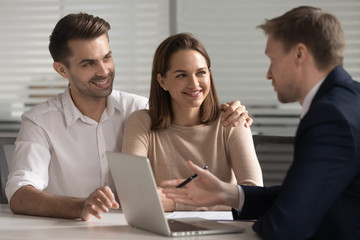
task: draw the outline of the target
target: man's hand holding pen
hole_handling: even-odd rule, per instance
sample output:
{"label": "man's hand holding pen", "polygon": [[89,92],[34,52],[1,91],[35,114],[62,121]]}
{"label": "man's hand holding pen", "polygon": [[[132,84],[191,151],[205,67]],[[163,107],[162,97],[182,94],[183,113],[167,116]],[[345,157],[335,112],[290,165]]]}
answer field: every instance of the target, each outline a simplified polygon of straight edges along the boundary
{"label": "man's hand holding pen", "polygon": [[[180,188],[184,186],[192,180],[197,177],[197,176],[196,172],[195,174],[191,176],[182,182],[178,185],[177,184],[176,188]],[[203,169],[207,169],[208,167],[209,166],[204,166]]]}
{"label": "man's hand holding pen", "polygon": [[[161,186],[164,187],[163,192],[166,196],[166,197],[174,200],[174,202],[179,203],[196,206],[205,206],[207,207],[217,205],[225,205],[233,207],[237,207],[239,203],[239,194],[237,185],[232,184],[224,182],[219,179],[210,172],[197,166],[190,161],[188,161],[188,165],[189,169],[195,173],[198,181],[176,180],[169,180],[161,182]],[[187,184],[182,187],[177,187],[187,181]]]}

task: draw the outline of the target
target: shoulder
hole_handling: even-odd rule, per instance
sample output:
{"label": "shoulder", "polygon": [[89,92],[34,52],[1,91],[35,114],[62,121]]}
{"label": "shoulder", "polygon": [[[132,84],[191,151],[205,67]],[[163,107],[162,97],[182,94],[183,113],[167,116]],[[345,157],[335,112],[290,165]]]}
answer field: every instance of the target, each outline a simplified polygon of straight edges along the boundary
{"label": "shoulder", "polygon": [[[354,109],[358,109],[360,106],[360,83],[352,79],[352,77],[341,67],[335,67],[328,75],[322,84],[317,92],[311,105],[309,111],[311,118],[306,116],[308,121],[326,121],[336,119],[350,119],[352,118],[358,121],[360,120],[360,112],[358,111],[355,112]],[[313,117],[315,116],[319,119]]]}
{"label": "shoulder", "polygon": [[[355,144],[360,147],[360,130],[359,126],[360,118],[360,111],[356,110],[360,108],[360,91],[355,88],[348,88],[346,83],[334,85],[322,96],[312,103],[309,110],[300,123],[297,133],[297,140],[301,137],[306,137],[307,141],[313,141],[323,138],[328,144],[332,138],[334,144],[341,139],[343,145],[347,139],[349,145]],[[356,87],[359,84],[355,84]]]}
{"label": "shoulder", "polygon": [[151,120],[148,109],[143,109],[132,112],[127,119],[127,125],[138,126],[140,125],[150,129],[151,124]]}
{"label": "shoulder", "polygon": [[55,117],[58,118],[60,114],[60,116],[62,116],[64,111],[63,110],[62,103],[63,93],[61,93],[51,98],[46,101],[36,105],[29,110],[23,113],[22,118],[25,118],[30,119],[34,121],[43,119],[47,119]]}
{"label": "shoulder", "polygon": [[250,128],[245,128],[244,124],[241,124],[235,127],[231,124],[225,127],[222,122],[221,119],[221,117],[224,113],[224,111],[221,111],[218,118],[213,124],[216,124],[218,129],[222,131],[228,135],[235,134],[243,134],[250,133],[251,135]]}
{"label": "shoulder", "polygon": [[110,97],[115,100],[117,106],[123,109],[126,109],[131,108],[132,110],[139,109],[143,109],[148,108],[148,98],[131,93],[129,93],[117,90],[113,90]]}
{"label": "shoulder", "polygon": [[356,107],[360,107],[360,83],[352,79],[350,75],[341,67],[337,67],[331,72],[320,87],[317,94],[316,94],[312,105],[316,106],[321,104],[328,105],[328,107],[332,109],[336,109],[342,112],[350,111]]}
{"label": "shoulder", "polygon": [[[357,125],[360,120],[360,111],[354,111],[354,109],[358,109],[360,106],[360,88],[354,88],[360,85],[356,84],[355,85],[349,84],[344,83],[335,85],[325,94],[319,99],[313,103],[309,110],[309,115],[312,121],[327,121],[331,120],[342,119],[348,121],[356,121]],[[354,87],[349,87],[353,85]]]}
{"label": "shoulder", "polygon": [[149,110],[147,109],[143,109],[135,111],[129,115],[129,119],[133,119],[133,120],[137,119],[147,121],[151,120],[150,119]]}
{"label": "shoulder", "polygon": [[143,96],[138,95],[131,93],[121,91],[117,90],[114,89],[111,94],[115,99],[119,101],[136,102],[140,102],[147,103],[149,99]]}

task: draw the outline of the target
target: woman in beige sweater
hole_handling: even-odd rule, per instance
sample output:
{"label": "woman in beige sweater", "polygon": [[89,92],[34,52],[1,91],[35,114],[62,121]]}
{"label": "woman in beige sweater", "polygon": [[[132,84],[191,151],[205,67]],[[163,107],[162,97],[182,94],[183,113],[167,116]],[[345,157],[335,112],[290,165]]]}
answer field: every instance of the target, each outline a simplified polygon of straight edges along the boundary
{"label": "woman in beige sweater", "polygon": [[[169,179],[188,178],[192,173],[187,169],[186,161],[191,160],[199,166],[207,165],[209,170],[220,179],[227,182],[249,185],[262,185],[262,175],[259,163],[255,152],[250,129],[242,125],[237,127],[224,127],[221,122],[221,112],[218,98],[215,88],[210,67],[210,59],[203,46],[200,42],[189,34],[182,33],[171,36],[162,42],[155,52],[153,63],[151,86],[149,101],[149,110],[139,110],[129,116],[125,126],[124,140],[121,152],[143,156],[147,156],[150,160],[157,184]],[[176,204],[159,192],[165,211],[182,210],[189,210],[193,207]],[[209,210],[225,209],[222,206],[217,206]]]}

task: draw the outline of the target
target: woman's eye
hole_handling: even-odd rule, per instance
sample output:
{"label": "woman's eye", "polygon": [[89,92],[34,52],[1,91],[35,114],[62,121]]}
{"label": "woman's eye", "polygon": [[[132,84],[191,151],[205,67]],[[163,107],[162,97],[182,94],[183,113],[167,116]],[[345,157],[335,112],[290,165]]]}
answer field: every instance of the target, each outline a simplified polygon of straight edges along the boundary
{"label": "woman's eye", "polygon": [[207,72],[205,71],[201,71],[197,73],[200,77],[201,76],[206,75]]}
{"label": "woman's eye", "polygon": [[175,78],[181,78],[185,77],[185,74],[180,74],[175,76],[177,77]]}

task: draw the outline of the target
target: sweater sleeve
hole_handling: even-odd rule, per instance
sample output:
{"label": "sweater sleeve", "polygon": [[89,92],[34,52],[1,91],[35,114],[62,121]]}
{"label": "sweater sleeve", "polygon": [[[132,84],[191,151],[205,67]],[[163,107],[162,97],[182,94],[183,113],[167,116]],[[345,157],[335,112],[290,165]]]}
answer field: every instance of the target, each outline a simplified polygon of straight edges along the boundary
{"label": "sweater sleeve", "polygon": [[151,120],[147,110],[139,110],[132,113],[128,118],[125,125],[123,141],[122,150],[123,153],[131,154],[141,156],[147,156],[150,142],[150,132]]}
{"label": "sweater sleeve", "polygon": [[251,132],[250,128],[247,128],[242,125],[237,127],[231,127],[228,131],[228,140],[227,140],[229,160],[234,172],[238,184],[245,185],[250,185],[263,186],[263,181],[261,168],[256,154],[254,146]]}

